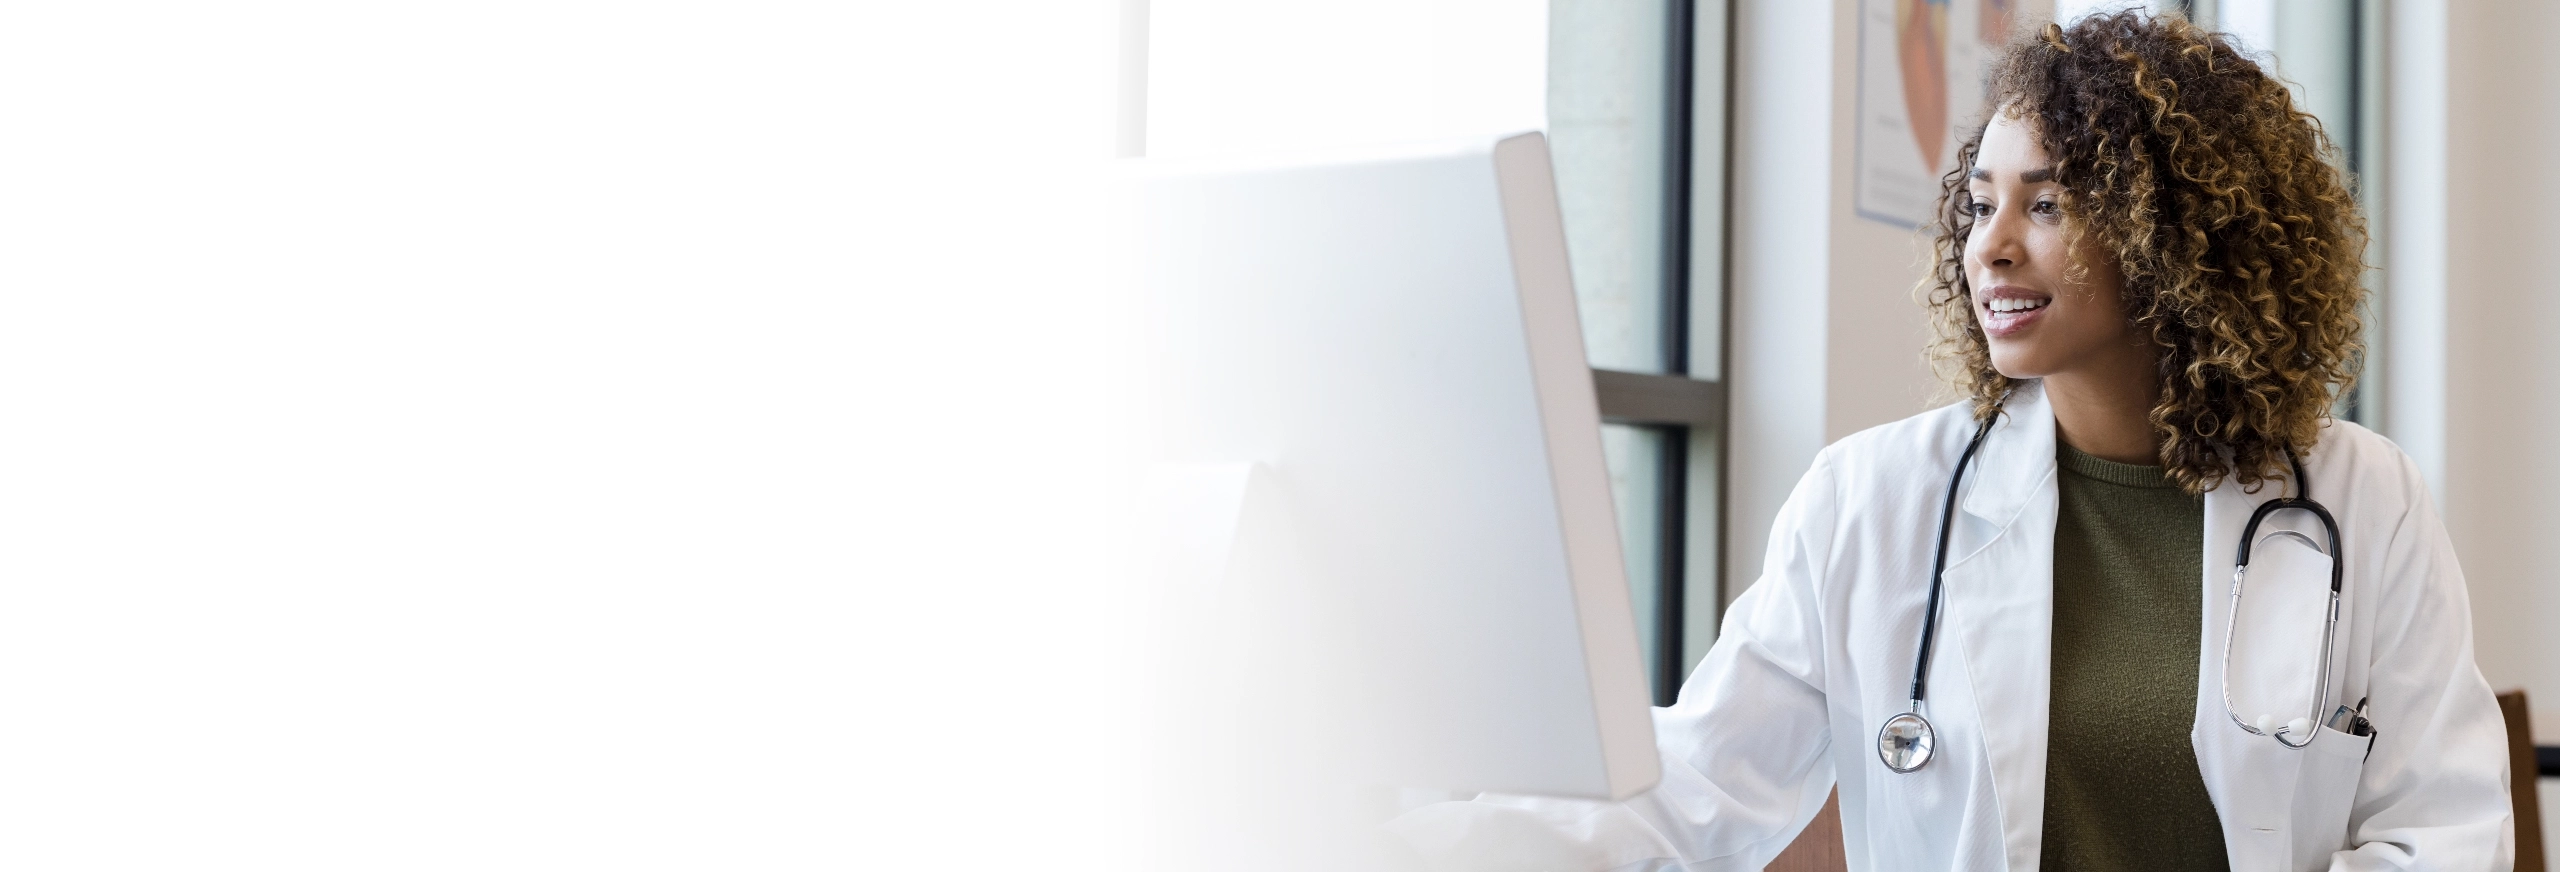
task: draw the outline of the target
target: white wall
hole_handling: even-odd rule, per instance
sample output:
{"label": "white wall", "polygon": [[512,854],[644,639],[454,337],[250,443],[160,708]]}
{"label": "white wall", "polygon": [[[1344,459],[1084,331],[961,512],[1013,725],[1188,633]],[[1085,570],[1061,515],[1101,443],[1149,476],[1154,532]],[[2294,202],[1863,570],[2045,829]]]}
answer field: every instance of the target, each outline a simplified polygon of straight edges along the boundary
{"label": "white wall", "polygon": [[[2554,274],[2549,253],[2560,238],[2560,171],[2548,159],[2560,146],[2560,65],[2541,43],[2560,26],[2560,6],[2527,0],[2482,0],[2463,4],[2396,3],[2389,5],[2383,213],[2375,253],[2385,277],[2383,429],[2418,461],[2436,495],[2468,580],[2480,668],[2494,688],[2528,691],[2537,743],[2560,745],[2560,598],[2550,591],[2560,556],[2553,534],[2560,527],[2560,463],[2544,437],[2560,420],[2560,274]],[[2542,778],[2545,846],[2560,844],[2560,780]]]}
{"label": "white wall", "polygon": [[2547,51],[2548,34],[2560,30],[2560,6],[2525,0],[2481,0],[2451,5],[2394,4],[2392,8],[2389,211],[2381,238],[2389,285],[2386,431],[2418,458],[2439,498],[2470,586],[2481,668],[2495,687],[2528,689],[2545,742],[2560,738],[2560,597],[2549,592],[2560,555],[2560,458],[2549,437],[2560,424],[2560,278],[2548,254],[2560,240],[2560,170],[2549,158],[2560,151],[2560,61]]}
{"label": "white wall", "polygon": [[1769,524],[1788,492],[1824,442],[1820,399],[1824,394],[1825,290],[1829,279],[1829,212],[1836,208],[1831,138],[1836,127],[1832,106],[1838,69],[1835,30],[1838,3],[1741,0],[1735,4],[1732,214],[1729,300],[1725,592],[1728,600],[1757,578]]}

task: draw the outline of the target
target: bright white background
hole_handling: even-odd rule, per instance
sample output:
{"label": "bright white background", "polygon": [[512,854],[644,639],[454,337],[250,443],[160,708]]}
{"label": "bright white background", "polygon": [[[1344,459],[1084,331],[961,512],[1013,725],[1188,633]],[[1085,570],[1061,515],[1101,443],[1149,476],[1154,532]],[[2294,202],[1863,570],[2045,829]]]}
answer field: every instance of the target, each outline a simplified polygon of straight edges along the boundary
{"label": "bright white background", "polygon": [[1104,805],[1053,798],[1101,783],[1095,727],[1100,226],[1097,169],[1112,147],[1113,4],[590,3],[587,2],[13,4],[0,26],[0,565],[0,867],[19,869],[895,868],[926,860],[966,869],[1091,855]]}
{"label": "bright white background", "polygon": [[1334,147],[1511,132],[1545,127],[1547,0],[1310,0],[1294,3],[1240,2],[1236,0],[1152,0],[1147,153],[1151,158]]}

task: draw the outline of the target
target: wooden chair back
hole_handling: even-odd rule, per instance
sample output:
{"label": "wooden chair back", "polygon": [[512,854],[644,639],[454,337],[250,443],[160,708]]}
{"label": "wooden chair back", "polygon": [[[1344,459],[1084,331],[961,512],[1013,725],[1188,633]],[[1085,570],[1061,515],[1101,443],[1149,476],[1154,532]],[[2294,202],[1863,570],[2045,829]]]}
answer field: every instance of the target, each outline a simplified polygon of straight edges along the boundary
{"label": "wooden chair back", "polygon": [[2511,772],[2511,799],[2513,804],[2516,850],[2514,872],[2545,872],[2546,866],[2538,798],[2539,769],[2525,691],[2517,689],[2496,696],[2507,730]]}

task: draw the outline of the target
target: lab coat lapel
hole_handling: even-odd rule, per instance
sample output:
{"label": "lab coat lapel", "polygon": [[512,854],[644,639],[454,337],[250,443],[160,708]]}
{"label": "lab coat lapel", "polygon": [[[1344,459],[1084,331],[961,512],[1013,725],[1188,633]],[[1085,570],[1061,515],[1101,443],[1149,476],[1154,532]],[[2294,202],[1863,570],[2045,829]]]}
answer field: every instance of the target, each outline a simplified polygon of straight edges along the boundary
{"label": "lab coat lapel", "polygon": [[2009,867],[2033,868],[2039,857],[2047,740],[2050,669],[2052,538],[2057,508],[2054,424],[2039,385],[2028,385],[2013,397],[1967,474],[1961,514],[1950,538],[1945,631],[1956,638],[1975,705],[1971,715],[1979,726],[1997,800]]}

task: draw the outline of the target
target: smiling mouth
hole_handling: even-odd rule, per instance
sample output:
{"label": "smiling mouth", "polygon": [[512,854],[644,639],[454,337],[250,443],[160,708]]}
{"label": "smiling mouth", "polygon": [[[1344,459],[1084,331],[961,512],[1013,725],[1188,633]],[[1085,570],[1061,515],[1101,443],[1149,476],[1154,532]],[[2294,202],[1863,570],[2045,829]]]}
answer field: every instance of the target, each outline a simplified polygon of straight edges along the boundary
{"label": "smiling mouth", "polygon": [[1988,336],[1995,339],[2008,337],[2018,333],[2040,319],[2040,315],[2052,302],[2052,298],[2022,291],[2004,288],[1996,290],[1981,303],[1981,326]]}

